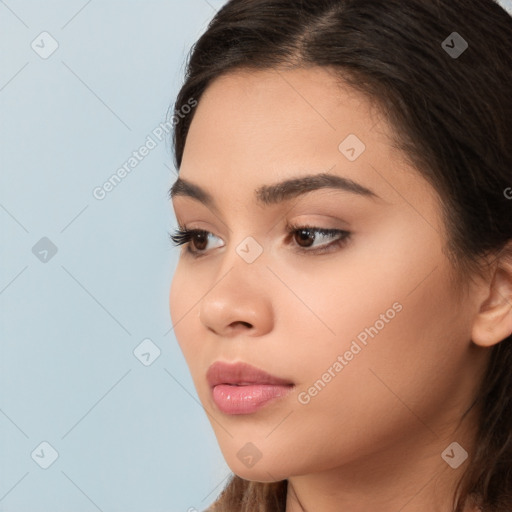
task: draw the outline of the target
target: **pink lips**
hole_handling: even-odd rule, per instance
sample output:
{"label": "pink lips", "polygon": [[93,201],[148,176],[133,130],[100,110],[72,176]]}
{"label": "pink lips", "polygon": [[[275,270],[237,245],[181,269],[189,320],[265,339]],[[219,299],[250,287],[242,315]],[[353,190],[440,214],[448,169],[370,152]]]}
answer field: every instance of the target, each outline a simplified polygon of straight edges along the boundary
{"label": "pink lips", "polygon": [[255,412],[272,400],[286,396],[293,386],[292,382],[271,375],[259,369],[245,363],[230,364],[218,361],[209,366],[206,377],[212,391],[213,400],[221,411],[227,414],[247,414]]}

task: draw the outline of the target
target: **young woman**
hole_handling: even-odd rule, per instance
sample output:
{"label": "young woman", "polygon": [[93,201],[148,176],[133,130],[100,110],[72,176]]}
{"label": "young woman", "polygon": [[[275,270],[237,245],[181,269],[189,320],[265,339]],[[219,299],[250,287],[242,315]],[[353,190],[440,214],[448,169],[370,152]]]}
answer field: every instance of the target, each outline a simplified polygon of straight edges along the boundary
{"label": "young woman", "polygon": [[230,512],[427,512],[512,511],[512,18],[492,0],[231,0],[219,11],[193,49],[174,111],[182,113],[175,124],[174,149],[179,176],[170,193],[179,227],[171,239],[183,247],[171,287],[170,307],[175,333],[224,456],[234,475],[210,510]]}

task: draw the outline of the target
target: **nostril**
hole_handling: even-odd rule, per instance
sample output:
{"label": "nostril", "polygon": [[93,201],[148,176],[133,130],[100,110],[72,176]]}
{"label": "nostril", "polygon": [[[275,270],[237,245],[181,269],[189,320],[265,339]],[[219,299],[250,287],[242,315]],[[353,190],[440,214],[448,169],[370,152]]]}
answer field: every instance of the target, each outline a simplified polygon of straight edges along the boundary
{"label": "nostril", "polygon": [[253,325],[248,322],[242,321],[237,321],[230,324],[233,326],[235,326],[239,324],[243,325],[243,326],[251,328],[252,326]]}

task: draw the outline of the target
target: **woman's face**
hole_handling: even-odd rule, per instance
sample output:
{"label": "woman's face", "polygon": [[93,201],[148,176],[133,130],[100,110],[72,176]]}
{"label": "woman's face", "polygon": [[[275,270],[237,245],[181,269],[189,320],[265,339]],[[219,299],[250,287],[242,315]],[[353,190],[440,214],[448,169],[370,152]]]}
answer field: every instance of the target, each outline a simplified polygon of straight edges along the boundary
{"label": "woman's face", "polygon": [[[481,354],[471,341],[471,318],[476,310],[476,300],[461,300],[453,285],[450,263],[443,249],[446,240],[437,193],[391,144],[391,129],[363,95],[340,86],[326,69],[313,68],[304,70],[237,72],[221,77],[209,86],[197,107],[186,144],[179,178],[201,188],[212,200],[199,200],[184,187],[177,189],[172,201],[179,225],[212,233],[208,238],[193,237],[188,246],[198,257],[183,248],[171,287],[170,310],[176,336],[227,463],[234,472],[249,480],[268,481],[335,470],[404,464],[404,453],[414,453],[409,462],[430,460],[448,468],[440,453],[451,443],[468,444],[462,434],[453,434],[456,422],[470,402],[483,368]],[[241,390],[225,386],[225,407],[217,405],[206,374],[215,361],[230,363],[244,362],[293,384],[284,395],[254,409],[226,409]],[[281,182],[325,174],[322,188],[305,184],[262,191]],[[299,231],[304,226],[337,232]],[[265,387],[252,388],[254,402]],[[344,178],[336,186],[328,178]],[[299,230],[292,234],[286,232],[289,225]]]}

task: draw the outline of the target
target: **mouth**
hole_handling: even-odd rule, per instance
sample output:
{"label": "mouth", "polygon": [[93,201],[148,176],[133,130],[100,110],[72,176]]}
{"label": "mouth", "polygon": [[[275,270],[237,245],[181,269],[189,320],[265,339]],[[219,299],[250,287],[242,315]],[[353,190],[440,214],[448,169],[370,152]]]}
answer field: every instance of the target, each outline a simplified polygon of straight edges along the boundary
{"label": "mouth", "polygon": [[243,363],[230,364],[218,361],[210,366],[207,372],[207,380],[210,386],[213,400],[219,409],[226,414],[248,414],[253,413],[270,403],[289,394],[294,385],[291,381],[271,375],[253,366]]}

